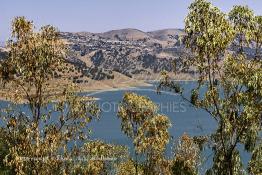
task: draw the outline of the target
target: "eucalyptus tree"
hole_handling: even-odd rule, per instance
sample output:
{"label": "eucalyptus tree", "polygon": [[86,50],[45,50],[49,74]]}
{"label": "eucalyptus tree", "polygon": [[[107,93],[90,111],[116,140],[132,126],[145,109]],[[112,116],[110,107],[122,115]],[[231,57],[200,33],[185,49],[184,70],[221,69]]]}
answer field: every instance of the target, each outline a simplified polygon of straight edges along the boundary
{"label": "eucalyptus tree", "polygon": [[[80,163],[76,163],[72,169],[73,171],[69,174],[95,174],[93,175],[102,174],[114,174],[118,173],[119,174],[121,168],[120,165],[125,164],[128,162],[129,154],[129,152],[126,146],[116,145],[112,144],[108,144],[100,140],[93,140],[95,141],[90,141],[84,144],[81,150],[82,154],[80,155],[87,155],[92,158],[88,161],[84,161]],[[129,169],[125,169],[126,172]],[[82,157],[85,158],[87,157]]]}
{"label": "eucalyptus tree", "polygon": [[237,48],[238,48],[238,52],[242,52],[244,51],[244,47],[248,47],[250,43],[252,40],[252,32],[254,29],[254,14],[252,10],[251,10],[246,6],[234,6],[232,10],[229,13],[229,19],[236,33],[236,39],[234,43]]}
{"label": "eucalyptus tree", "polygon": [[145,96],[141,96],[134,93],[126,93],[123,98],[119,106],[118,117],[120,118],[122,131],[130,138],[132,139],[134,144],[136,157],[135,170],[136,175],[140,171],[138,163],[138,155],[143,154],[146,159],[143,165],[143,170],[144,174],[157,174],[165,172],[168,173],[169,171],[169,167],[168,163],[164,158],[164,151],[166,146],[169,141],[169,136],[168,129],[171,125],[169,120],[166,116],[158,114],[158,109],[157,105],[152,102],[149,98]]}
{"label": "eucalyptus tree", "polygon": [[[1,79],[5,81],[10,92],[6,99],[10,101],[10,105],[1,111],[1,118],[3,134],[2,138],[8,146],[9,150],[5,158],[5,163],[13,169],[18,174],[66,174],[70,171],[67,161],[73,153],[73,151],[78,150],[78,143],[87,139],[89,130],[88,123],[93,119],[98,117],[99,110],[93,101],[77,96],[74,85],[67,85],[63,87],[58,91],[55,91],[51,83],[54,78],[54,73],[65,66],[66,48],[59,36],[57,29],[49,25],[43,27],[38,31],[36,31],[32,22],[27,20],[23,17],[16,17],[12,23],[12,36],[8,43],[9,54],[7,59],[0,65],[1,75]],[[25,104],[27,108],[20,104]]]}
{"label": "eucalyptus tree", "polygon": [[199,171],[198,169],[201,163],[201,152],[199,146],[194,139],[185,133],[180,137],[180,138],[176,144],[174,146],[174,151],[173,149],[174,155],[174,159],[172,163],[172,173],[178,175],[195,175],[199,173]]}
{"label": "eucalyptus tree", "polygon": [[255,16],[254,24],[254,28],[252,32],[253,43],[254,41],[256,45],[255,47],[256,49],[255,56],[256,54],[256,58],[261,58],[262,54],[261,56],[262,42],[262,16]]}
{"label": "eucalyptus tree", "polygon": [[[255,159],[261,162],[261,148],[257,145],[261,144],[261,134],[262,88],[262,79],[261,58],[258,53],[261,47],[260,33],[261,29],[253,26],[260,26],[260,17],[255,17],[252,11],[246,7],[239,6],[235,6],[228,16],[215,7],[209,2],[205,0],[196,0],[189,6],[189,13],[185,20],[185,31],[187,35],[185,38],[185,43],[194,56],[190,59],[186,60],[187,64],[196,68],[197,72],[197,86],[193,88],[189,100],[186,96],[182,88],[176,83],[172,81],[171,77],[166,76],[160,83],[160,88],[168,87],[179,93],[188,101],[196,107],[204,109],[217,123],[216,131],[212,134],[210,138],[213,143],[212,148],[214,154],[212,168],[207,171],[207,174],[227,174],[232,175],[245,173],[242,161],[240,155],[240,148],[242,144],[245,150],[254,154],[250,164],[255,173],[259,168],[257,166],[262,163],[254,163]],[[255,55],[250,55],[243,47],[254,47],[254,42],[256,42],[254,50],[257,50]],[[232,51],[233,45],[238,48],[236,52]]]}
{"label": "eucalyptus tree", "polygon": [[136,150],[138,153],[142,153],[146,155],[146,159],[144,166],[145,171],[144,169],[145,174],[151,174],[153,175],[162,173],[167,175],[170,174],[170,170],[169,163],[164,157],[164,153],[167,143],[168,145],[169,139],[169,134],[168,129],[171,125],[168,117],[167,117],[163,115],[154,115],[153,118],[146,120],[138,130],[138,134],[134,141],[134,142],[136,146]]}

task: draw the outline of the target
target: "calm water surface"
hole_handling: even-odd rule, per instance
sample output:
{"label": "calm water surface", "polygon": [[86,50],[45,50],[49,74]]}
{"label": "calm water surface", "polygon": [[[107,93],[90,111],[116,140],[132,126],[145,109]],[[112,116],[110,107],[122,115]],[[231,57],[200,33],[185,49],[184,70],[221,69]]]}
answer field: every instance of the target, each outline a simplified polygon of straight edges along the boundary
{"label": "calm water surface", "polygon": [[[122,90],[100,91],[85,93],[81,95],[88,95],[98,98],[97,103],[102,111],[99,121],[93,121],[90,126],[92,130],[91,138],[96,139],[101,139],[106,141],[112,143],[127,145],[132,147],[132,142],[121,132],[121,128],[120,121],[117,117],[118,104],[122,99],[124,92],[134,92],[140,95],[144,95],[149,97],[153,101],[159,105],[159,113],[164,114],[169,117],[172,124],[172,126],[169,131],[171,136],[171,141],[167,148],[167,156],[171,156],[171,151],[172,143],[180,137],[184,132],[192,136],[204,135],[211,134],[216,128],[216,123],[208,113],[203,110],[194,108],[189,103],[182,99],[180,95],[174,93],[166,92],[162,92],[160,95],[156,93],[156,84],[152,84],[152,87],[143,87],[131,88]],[[185,94],[189,97],[192,88],[196,86],[196,82],[187,81],[183,82],[179,82],[183,85]],[[208,157],[210,156],[205,167],[209,166],[212,159],[211,150],[205,150],[205,156]],[[241,156],[246,164],[250,156],[246,152],[242,151]],[[8,102],[1,102],[0,104],[5,106]],[[23,109],[24,111],[28,111],[27,109]],[[23,105],[22,108],[26,108]]]}

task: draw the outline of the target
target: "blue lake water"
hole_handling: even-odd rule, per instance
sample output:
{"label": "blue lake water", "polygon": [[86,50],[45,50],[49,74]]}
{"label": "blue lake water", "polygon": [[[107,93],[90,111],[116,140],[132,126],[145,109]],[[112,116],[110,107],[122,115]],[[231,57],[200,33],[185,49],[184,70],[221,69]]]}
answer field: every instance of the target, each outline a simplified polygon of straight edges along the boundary
{"label": "blue lake water", "polygon": [[[172,156],[172,145],[183,133],[187,133],[191,136],[208,135],[212,133],[216,128],[216,121],[205,111],[201,109],[197,109],[184,100],[179,94],[168,92],[162,92],[160,95],[156,93],[156,88],[157,84],[154,84],[150,87],[140,87],[121,90],[103,91],[99,91],[89,94],[94,97],[98,98],[97,102],[100,107],[102,111],[100,120],[96,122],[91,122],[92,134],[92,139],[101,139],[106,141],[112,143],[127,145],[132,148],[132,143],[130,139],[121,132],[121,128],[120,121],[117,117],[117,105],[122,99],[124,92],[134,92],[140,95],[144,95],[149,97],[153,101],[159,105],[159,113],[164,114],[169,117],[172,124],[172,126],[169,131],[171,138],[169,145],[167,147],[166,153],[167,157]],[[211,165],[212,161],[212,153],[210,149],[205,149],[203,156],[207,159],[202,168],[201,172],[204,172]],[[191,81],[179,82],[184,88],[184,94],[189,97],[192,89],[196,86],[196,82]],[[242,150],[241,156],[246,166],[248,161],[250,157],[248,153]]]}
{"label": "blue lake water", "polygon": [[[167,92],[162,92],[160,95],[156,93],[156,84],[152,84],[152,86],[148,87],[143,87],[131,88],[122,90],[102,91],[88,92],[90,93],[83,93],[83,95],[89,95],[98,98],[97,103],[101,110],[101,115],[99,120],[91,122],[90,126],[92,130],[91,138],[96,139],[100,139],[112,143],[127,145],[132,148],[132,144],[131,140],[126,137],[121,131],[120,121],[117,117],[118,104],[122,99],[124,92],[134,92],[140,95],[144,95],[149,97],[153,101],[159,105],[159,113],[164,114],[169,117],[172,124],[172,126],[169,131],[171,138],[170,143],[167,148],[167,156],[171,156],[171,149],[173,142],[179,138],[184,132],[192,136],[204,135],[211,134],[216,128],[216,123],[208,113],[201,109],[197,109],[192,106],[187,102],[178,94]],[[196,86],[196,82],[187,81],[183,82],[179,82],[183,85],[185,94],[189,97],[192,88]],[[206,149],[205,153],[205,157],[210,157],[206,164],[204,170],[211,165],[212,159],[211,151]],[[245,163],[246,164],[250,156],[247,152],[241,151],[241,156]],[[6,102],[2,102],[1,105],[6,104]]]}
{"label": "blue lake water", "polygon": [[[216,124],[214,120],[204,111],[193,107],[190,104],[183,100],[179,94],[168,92],[162,92],[160,95],[156,93],[156,88],[154,85],[151,87],[143,87],[133,88],[122,90],[103,91],[92,93],[91,92],[91,96],[98,98],[97,102],[102,111],[101,114],[101,119],[97,122],[93,122],[91,126],[93,130],[92,138],[98,138],[103,139],[111,142],[124,143],[128,143],[127,137],[121,133],[120,121],[117,117],[117,105],[122,99],[124,92],[134,92],[138,94],[147,96],[154,102],[159,105],[159,113],[167,115],[171,121],[172,125],[170,129],[170,133],[173,138],[176,139],[181,136],[185,132],[193,136],[207,134],[212,132],[215,128]],[[191,82],[183,82],[183,85],[187,87],[188,94],[190,94],[190,90],[188,90],[193,88],[195,83]]]}

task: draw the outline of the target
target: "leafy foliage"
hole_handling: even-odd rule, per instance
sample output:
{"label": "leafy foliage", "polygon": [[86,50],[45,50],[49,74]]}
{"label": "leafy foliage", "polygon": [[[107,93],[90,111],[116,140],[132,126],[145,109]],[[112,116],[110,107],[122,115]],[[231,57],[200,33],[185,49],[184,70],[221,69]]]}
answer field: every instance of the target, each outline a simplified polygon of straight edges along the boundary
{"label": "leafy foliage", "polygon": [[169,173],[169,164],[164,158],[163,154],[166,146],[169,141],[169,136],[168,129],[171,125],[169,120],[166,116],[157,114],[157,106],[148,98],[144,96],[140,96],[134,93],[126,93],[123,98],[122,102],[120,103],[119,108],[118,116],[121,120],[121,124],[123,132],[128,136],[133,139],[136,154],[136,158],[135,163],[136,174],[138,174],[138,166],[137,155],[143,153],[146,159],[144,163],[144,174],[157,174],[163,172]]}
{"label": "leafy foliage", "polygon": [[199,145],[196,144],[193,138],[189,137],[187,134],[183,134],[178,142],[175,146],[174,153],[174,158],[172,166],[172,170],[173,174],[182,175],[193,175],[198,174],[198,168],[200,164],[200,152]]}
{"label": "leafy foliage", "polygon": [[74,163],[73,173],[72,171],[70,174],[108,174],[117,173],[120,165],[121,163],[126,162],[129,156],[128,150],[126,147],[118,145],[108,144],[104,143],[103,141],[97,140],[95,141],[89,141],[85,143],[81,150],[81,154],[84,155],[88,155],[88,160],[83,162]]}
{"label": "leafy foliage", "polygon": [[[59,39],[58,32],[53,26],[43,26],[39,32],[34,32],[32,22],[27,20],[23,17],[18,17],[13,21],[12,28],[12,34],[13,38],[9,41],[8,47],[10,48],[9,56],[5,63],[8,65],[8,69],[1,69],[1,75],[9,75],[3,78],[12,87],[18,87],[14,94],[8,99],[13,102],[6,108],[1,111],[1,119],[3,123],[4,139],[8,147],[9,151],[5,158],[5,163],[13,169],[18,174],[41,174],[66,173],[66,168],[63,160],[56,157],[61,156],[65,159],[70,158],[71,150],[70,145],[74,145],[74,149],[78,150],[76,142],[86,139],[88,136],[88,123],[93,119],[98,117],[99,110],[93,102],[80,97],[74,92],[75,87],[70,85],[62,90],[62,92],[56,94],[51,91],[49,82],[57,68],[63,67],[64,59],[66,52],[63,42]],[[28,112],[21,110],[19,106],[21,102],[26,103],[29,109]]]}
{"label": "leafy foliage", "polygon": [[[261,90],[262,64],[260,55],[261,45],[260,36],[261,34],[260,17],[256,17],[248,7],[239,6],[235,6],[227,16],[209,2],[202,0],[195,0],[189,8],[189,13],[185,21],[186,25],[185,29],[187,34],[185,42],[188,47],[194,55],[194,58],[187,60],[187,64],[195,67],[197,71],[198,79],[197,87],[192,90],[191,99],[187,99],[182,91],[181,95],[188,101],[196,107],[206,110],[217,122],[218,126],[216,131],[211,135],[212,147],[214,153],[213,162],[213,167],[206,173],[211,174],[244,174],[245,171],[239,153],[239,149],[238,145],[243,145],[246,151],[252,153],[260,141],[261,125],[262,98]],[[164,77],[159,86],[174,87],[174,84],[170,78]],[[254,55],[250,55],[244,48],[254,46],[256,42],[254,50],[256,51]],[[237,48],[235,52],[227,52],[232,45]]]}

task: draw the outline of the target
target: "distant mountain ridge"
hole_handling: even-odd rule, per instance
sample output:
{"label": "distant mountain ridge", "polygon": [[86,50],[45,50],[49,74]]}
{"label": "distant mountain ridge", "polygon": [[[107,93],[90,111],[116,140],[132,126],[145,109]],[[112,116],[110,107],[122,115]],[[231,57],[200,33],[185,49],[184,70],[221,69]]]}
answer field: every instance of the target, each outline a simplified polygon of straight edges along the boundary
{"label": "distant mountain ridge", "polygon": [[175,36],[181,36],[185,35],[185,33],[183,29],[170,28],[166,29],[157,30],[153,31],[145,32],[141,30],[132,28],[123,28],[125,29],[120,29],[112,30],[100,33],[96,33],[86,32],[85,31],[81,32],[76,32],[76,34],[88,35],[91,36],[91,35],[96,36],[107,39],[118,40],[125,40],[134,41],[146,39],[166,41],[167,40],[172,41],[172,37]]}
{"label": "distant mountain ridge", "polygon": [[[97,83],[108,83],[107,85],[111,87],[117,87],[123,80],[127,81],[135,81],[143,79],[146,77],[156,80],[155,77],[159,77],[161,71],[166,71],[172,73],[176,65],[176,70],[181,68],[184,60],[194,55],[184,46],[184,41],[186,34],[183,29],[165,29],[146,32],[137,29],[128,28],[124,29],[114,30],[100,33],[82,32],[60,32],[60,36],[66,43],[69,49],[69,53],[66,59],[68,70],[54,75],[58,78],[64,77],[76,83],[83,83],[83,85],[93,80]],[[192,79],[195,72],[191,69],[188,69],[177,75],[179,79]],[[0,60],[6,58],[8,54],[8,49],[0,47]],[[254,55],[254,49],[250,48],[243,48],[250,56]],[[229,47],[229,51],[235,51],[233,47]],[[184,76],[184,78],[180,78],[180,74]],[[90,83],[96,88],[96,84]],[[113,80],[121,80],[119,81],[111,81]]]}
{"label": "distant mountain ridge", "polygon": [[113,30],[102,33],[99,33],[98,35],[104,38],[112,39],[123,40],[137,40],[146,38],[150,38],[150,37],[147,33],[137,29],[128,28],[126,29]]}
{"label": "distant mountain ridge", "polygon": [[148,32],[153,38],[160,40],[171,40],[173,39],[172,36],[184,36],[185,34],[184,30],[182,29],[161,29],[163,30],[159,30]]}
{"label": "distant mountain ridge", "polygon": [[[72,33],[70,32],[61,32],[61,36],[68,44],[72,52],[68,59],[71,63],[73,59],[78,64],[85,65],[85,73],[90,69],[97,70],[109,73],[117,72],[129,77],[134,78],[138,76],[145,75],[158,74],[163,70],[170,72],[173,70],[173,62],[179,58],[180,53],[184,53],[184,47],[182,43],[185,33],[182,29],[168,29],[146,32],[137,29],[127,28],[125,29],[113,30],[101,33],[81,32]],[[113,76],[101,76],[104,78]]]}

